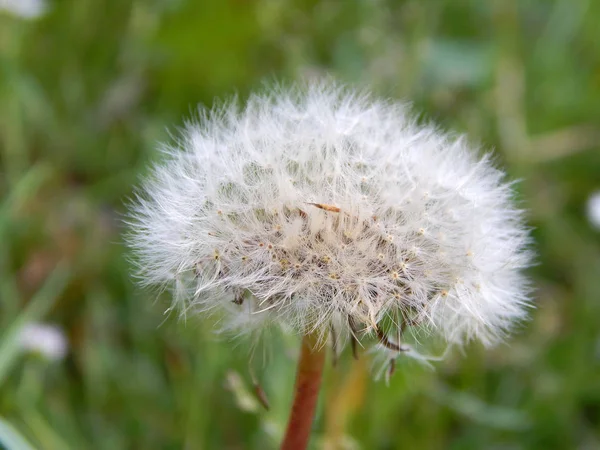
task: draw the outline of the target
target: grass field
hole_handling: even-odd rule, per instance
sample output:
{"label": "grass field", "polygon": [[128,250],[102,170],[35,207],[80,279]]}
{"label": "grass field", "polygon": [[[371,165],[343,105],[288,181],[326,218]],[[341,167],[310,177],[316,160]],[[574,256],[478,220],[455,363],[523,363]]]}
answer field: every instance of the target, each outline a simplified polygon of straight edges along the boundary
{"label": "grass field", "polygon": [[[507,343],[489,351],[474,344],[434,364],[435,371],[407,360],[388,384],[373,381],[369,354],[355,364],[347,354],[335,369],[329,367],[312,441],[314,449],[600,449],[600,233],[586,221],[585,200],[600,184],[600,2],[593,0],[425,0],[280,1],[276,0],[64,0],[48,3],[45,16],[29,21],[0,11],[0,438],[6,449],[78,450],[83,449],[276,449],[288,415],[298,340],[295,336],[274,335],[253,365],[272,406],[264,412],[252,394],[247,343],[214,335],[211,323],[192,317],[185,322],[163,315],[170,298],[135,286],[122,237],[125,202],[162,142],[197,106],[236,93],[242,98],[266,80],[291,80],[328,74],[346,82],[370,87],[379,95],[410,101],[423,116],[470,136],[471,141],[496,150],[499,164],[521,182],[518,187],[535,239],[538,265],[530,271],[536,287],[533,315]],[[17,340],[22,325],[31,321],[58,324],[68,336],[69,355],[53,362],[21,351]]]}

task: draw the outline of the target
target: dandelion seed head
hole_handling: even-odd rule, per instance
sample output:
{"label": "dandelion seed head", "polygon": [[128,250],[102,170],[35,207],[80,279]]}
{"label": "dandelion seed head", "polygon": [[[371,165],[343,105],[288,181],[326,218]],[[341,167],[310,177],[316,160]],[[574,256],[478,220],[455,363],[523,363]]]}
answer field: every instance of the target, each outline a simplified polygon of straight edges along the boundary
{"label": "dandelion seed head", "polygon": [[464,139],[444,133],[435,127],[418,123],[401,104],[385,101],[328,82],[291,88],[277,88],[267,93],[252,95],[242,109],[233,101],[212,110],[202,110],[198,119],[186,125],[178,141],[163,148],[165,156],[140,188],[132,209],[130,242],[136,254],[140,279],[148,285],[172,285],[185,308],[222,312],[225,327],[243,332],[266,323],[283,325],[304,332],[335,330],[339,337],[374,332],[385,317],[401,315],[458,345],[474,338],[491,345],[527,313],[528,287],[521,270],[529,264],[528,235],[520,211],[514,206],[512,189],[503,172],[494,167],[489,155],[480,156]]}
{"label": "dandelion seed head", "polygon": [[596,191],[590,196],[587,202],[587,212],[588,218],[592,226],[597,229],[600,229],[600,191]]}
{"label": "dandelion seed head", "polygon": [[52,325],[37,323],[29,323],[23,327],[19,335],[19,343],[22,349],[26,351],[39,354],[51,361],[61,360],[66,356],[68,349],[68,344],[63,330],[56,326]]}
{"label": "dandelion seed head", "polygon": [[17,17],[33,20],[38,18],[45,14],[47,7],[45,0],[0,0],[0,14],[5,11]]}

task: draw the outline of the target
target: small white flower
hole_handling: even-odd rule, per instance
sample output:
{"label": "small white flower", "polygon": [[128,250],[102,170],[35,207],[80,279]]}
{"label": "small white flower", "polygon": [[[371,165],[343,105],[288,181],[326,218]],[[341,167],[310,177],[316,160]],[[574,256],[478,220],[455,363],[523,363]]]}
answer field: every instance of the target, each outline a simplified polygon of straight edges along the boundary
{"label": "small white flower", "polygon": [[41,16],[46,12],[47,6],[44,0],[0,0],[0,11],[4,10],[16,16],[26,19],[35,19]]}
{"label": "small white flower", "polygon": [[291,327],[301,332],[332,332],[334,340],[359,339],[366,334],[381,338],[381,321],[391,317],[398,327],[416,326],[433,330],[452,344],[476,338],[490,345],[526,314],[529,289],[521,270],[530,263],[529,240],[521,211],[514,206],[511,185],[504,181],[504,173],[493,166],[489,154],[480,158],[464,138],[445,134],[434,126],[418,124],[401,104],[376,99],[326,82],[252,96],[241,110],[232,102],[210,111],[202,110],[199,120],[188,124],[176,144],[164,146],[165,160],[157,165],[140,190],[133,207],[130,242],[135,251],[143,283],[174,286],[176,299],[187,309],[221,311],[227,325],[243,332],[273,323]]}
{"label": "small white flower", "polygon": [[68,349],[67,339],[62,329],[56,326],[38,323],[29,323],[22,328],[20,335],[20,346],[26,351],[40,354],[49,360],[61,360],[66,356]]}
{"label": "small white flower", "polygon": [[595,191],[589,198],[587,202],[587,211],[588,219],[594,228],[600,229],[600,191]]}

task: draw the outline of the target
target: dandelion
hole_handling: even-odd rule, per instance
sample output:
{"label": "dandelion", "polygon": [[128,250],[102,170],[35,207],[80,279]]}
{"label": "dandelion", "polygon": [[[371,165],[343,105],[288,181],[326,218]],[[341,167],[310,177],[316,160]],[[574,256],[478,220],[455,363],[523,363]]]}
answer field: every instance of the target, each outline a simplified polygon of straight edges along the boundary
{"label": "dandelion", "polygon": [[588,219],[591,224],[594,228],[600,229],[600,191],[595,191],[589,198],[587,202],[587,211]]}
{"label": "dandelion", "polygon": [[36,19],[42,16],[46,12],[47,6],[44,0],[0,0],[0,12],[5,11],[15,16],[25,19]]}
{"label": "dandelion", "polygon": [[428,330],[454,345],[477,339],[488,346],[500,340],[516,321],[525,317],[529,291],[521,269],[529,265],[528,236],[520,210],[514,206],[512,189],[503,172],[494,167],[490,155],[479,156],[464,138],[449,135],[430,125],[419,124],[402,105],[374,98],[327,82],[253,95],[242,109],[232,101],[210,111],[202,109],[199,120],[188,123],[177,142],[164,147],[165,160],[156,165],[138,193],[132,209],[130,242],[136,254],[142,283],[171,287],[183,310],[219,313],[226,327],[241,334],[278,324],[304,335],[297,381],[297,393],[283,448],[301,448],[307,441],[324,358],[323,343],[329,340],[337,353],[349,341],[354,349],[372,339],[397,356],[406,348],[398,340],[406,329]]}
{"label": "dandelion", "polygon": [[56,361],[61,360],[66,356],[68,349],[68,343],[63,331],[59,327],[51,325],[39,323],[29,323],[22,328],[19,338],[19,342],[22,349],[28,352],[39,354],[50,361]]}

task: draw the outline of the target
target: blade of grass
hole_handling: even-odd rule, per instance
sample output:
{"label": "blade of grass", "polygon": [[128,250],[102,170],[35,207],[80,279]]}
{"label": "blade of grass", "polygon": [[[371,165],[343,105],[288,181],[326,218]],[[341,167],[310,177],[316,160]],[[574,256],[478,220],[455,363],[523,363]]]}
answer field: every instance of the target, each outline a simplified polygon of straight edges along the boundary
{"label": "blade of grass", "polygon": [[[34,195],[42,184],[49,176],[51,172],[50,168],[45,164],[36,164],[25,173],[3,201],[0,204],[0,238],[3,242],[10,241],[10,236],[7,235],[10,227],[13,214],[15,210],[20,208],[30,198]],[[19,301],[17,288],[10,264],[10,246],[3,246],[0,250],[0,296],[4,301],[2,308],[5,315],[3,322],[12,320],[13,315],[18,307]],[[7,325],[2,322],[3,327]]]}
{"label": "blade of grass", "polygon": [[25,173],[0,206],[0,237],[4,237],[4,234],[9,226],[11,218],[11,213],[22,205],[27,199],[31,197],[48,177],[51,172],[50,167],[44,164],[36,164]]}
{"label": "blade of grass", "polygon": [[33,446],[7,421],[1,418],[0,419],[0,447],[4,448],[8,450],[35,450]]}
{"label": "blade of grass", "polygon": [[23,420],[29,428],[33,437],[41,444],[44,450],[69,450],[71,447],[53,428],[44,418],[43,416],[34,410],[31,410],[21,416]]}

